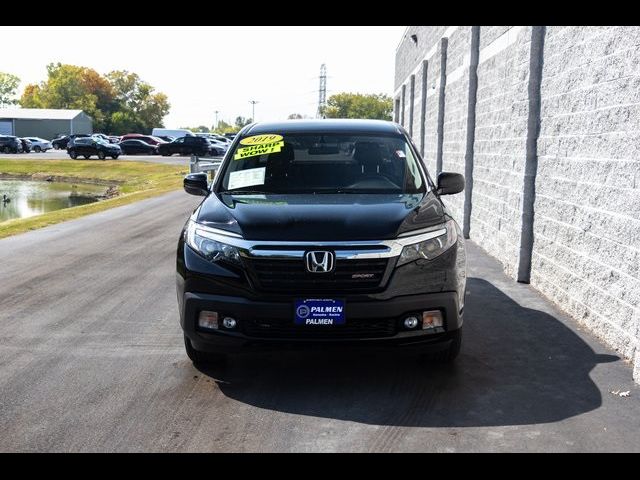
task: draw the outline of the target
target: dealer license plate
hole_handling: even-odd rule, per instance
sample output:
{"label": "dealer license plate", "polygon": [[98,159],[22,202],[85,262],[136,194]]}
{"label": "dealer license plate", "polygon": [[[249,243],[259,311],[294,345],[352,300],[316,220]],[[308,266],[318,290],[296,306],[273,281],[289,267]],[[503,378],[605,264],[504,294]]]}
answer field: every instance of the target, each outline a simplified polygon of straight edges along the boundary
{"label": "dealer license plate", "polygon": [[295,325],[318,326],[327,326],[345,324],[346,319],[345,314],[345,303],[343,300],[329,299],[297,299],[295,302]]}

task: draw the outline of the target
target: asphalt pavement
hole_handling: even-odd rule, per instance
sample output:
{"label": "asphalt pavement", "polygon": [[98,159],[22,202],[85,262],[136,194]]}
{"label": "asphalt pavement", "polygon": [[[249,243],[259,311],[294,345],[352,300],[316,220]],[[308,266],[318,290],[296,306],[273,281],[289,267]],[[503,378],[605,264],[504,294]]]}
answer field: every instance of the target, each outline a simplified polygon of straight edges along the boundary
{"label": "asphalt pavement", "polygon": [[[175,293],[175,251],[179,231],[199,200],[180,191],[24,234],[0,240],[0,451],[474,451],[640,451],[640,388],[632,382],[631,366],[530,288],[505,277],[498,263],[469,242],[469,278],[462,354],[454,366],[425,365],[402,353],[328,351],[246,354],[232,357],[227,367],[198,371],[184,354]],[[609,393],[629,390],[628,398]]]}

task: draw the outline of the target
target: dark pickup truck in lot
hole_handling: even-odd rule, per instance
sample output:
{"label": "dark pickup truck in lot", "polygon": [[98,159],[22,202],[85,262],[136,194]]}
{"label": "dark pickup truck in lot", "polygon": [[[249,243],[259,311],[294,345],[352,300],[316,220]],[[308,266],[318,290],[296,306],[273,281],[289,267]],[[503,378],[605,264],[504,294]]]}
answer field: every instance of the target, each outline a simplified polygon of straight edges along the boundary
{"label": "dark pickup truck in lot", "polygon": [[289,122],[252,124],[240,131],[211,185],[204,173],[189,174],[183,182],[186,192],[205,197],[188,220],[179,238],[177,253],[177,291],[186,352],[193,362],[223,362],[225,354],[256,348],[283,348],[313,343],[346,347],[390,347],[415,351],[432,360],[454,361],[461,347],[466,278],[466,249],[460,229],[441,199],[445,195],[459,193],[464,189],[464,176],[442,171],[434,182],[405,130],[395,123],[369,120],[298,120]]}

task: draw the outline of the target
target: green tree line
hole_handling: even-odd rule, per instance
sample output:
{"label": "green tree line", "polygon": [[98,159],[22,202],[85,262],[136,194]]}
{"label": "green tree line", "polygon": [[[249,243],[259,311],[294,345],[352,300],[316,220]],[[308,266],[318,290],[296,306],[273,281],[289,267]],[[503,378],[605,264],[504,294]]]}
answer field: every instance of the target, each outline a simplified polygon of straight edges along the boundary
{"label": "green tree line", "polygon": [[20,79],[13,75],[0,73],[0,106],[18,103],[24,108],[80,109],[93,118],[93,127],[95,131],[119,135],[131,132],[150,133],[153,127],[163,127],[163,119],[169,112],[170,104],[166,95],[160,92],[156,92],[153,86],[143,80],[135,73],[124,70],[116,70],[103,75],[88,67],[57,63],[47,64],[47,79],[41,83],[27,85],[20,99],[14,99]]}
{"label": "green tree line", "polygon": [[321,115],[327,118],[341,118],[392,120],[393,102],[392,98],[384,94],[370,94],[348,93],[344,92],[333,95],[328,99],[327,104],[321,111]]}

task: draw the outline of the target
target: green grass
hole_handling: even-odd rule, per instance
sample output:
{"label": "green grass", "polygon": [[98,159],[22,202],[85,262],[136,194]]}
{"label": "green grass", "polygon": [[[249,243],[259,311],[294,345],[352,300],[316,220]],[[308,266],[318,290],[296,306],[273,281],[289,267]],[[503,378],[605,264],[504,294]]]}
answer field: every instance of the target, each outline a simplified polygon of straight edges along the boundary
{"label": "green grass", "polygon": [[44,178],[51,176],[84,182],[112,183],[119,186],[120,196],[85,205],[55,211],[28,218],[8,220],[0,223],[0,238],[47,226],[148,198],[181,188],[183,176],[188,172],[188,166],[182,166],[130,161],[60,160],[17,160],[0,158],[0,177],[5,176]]}

